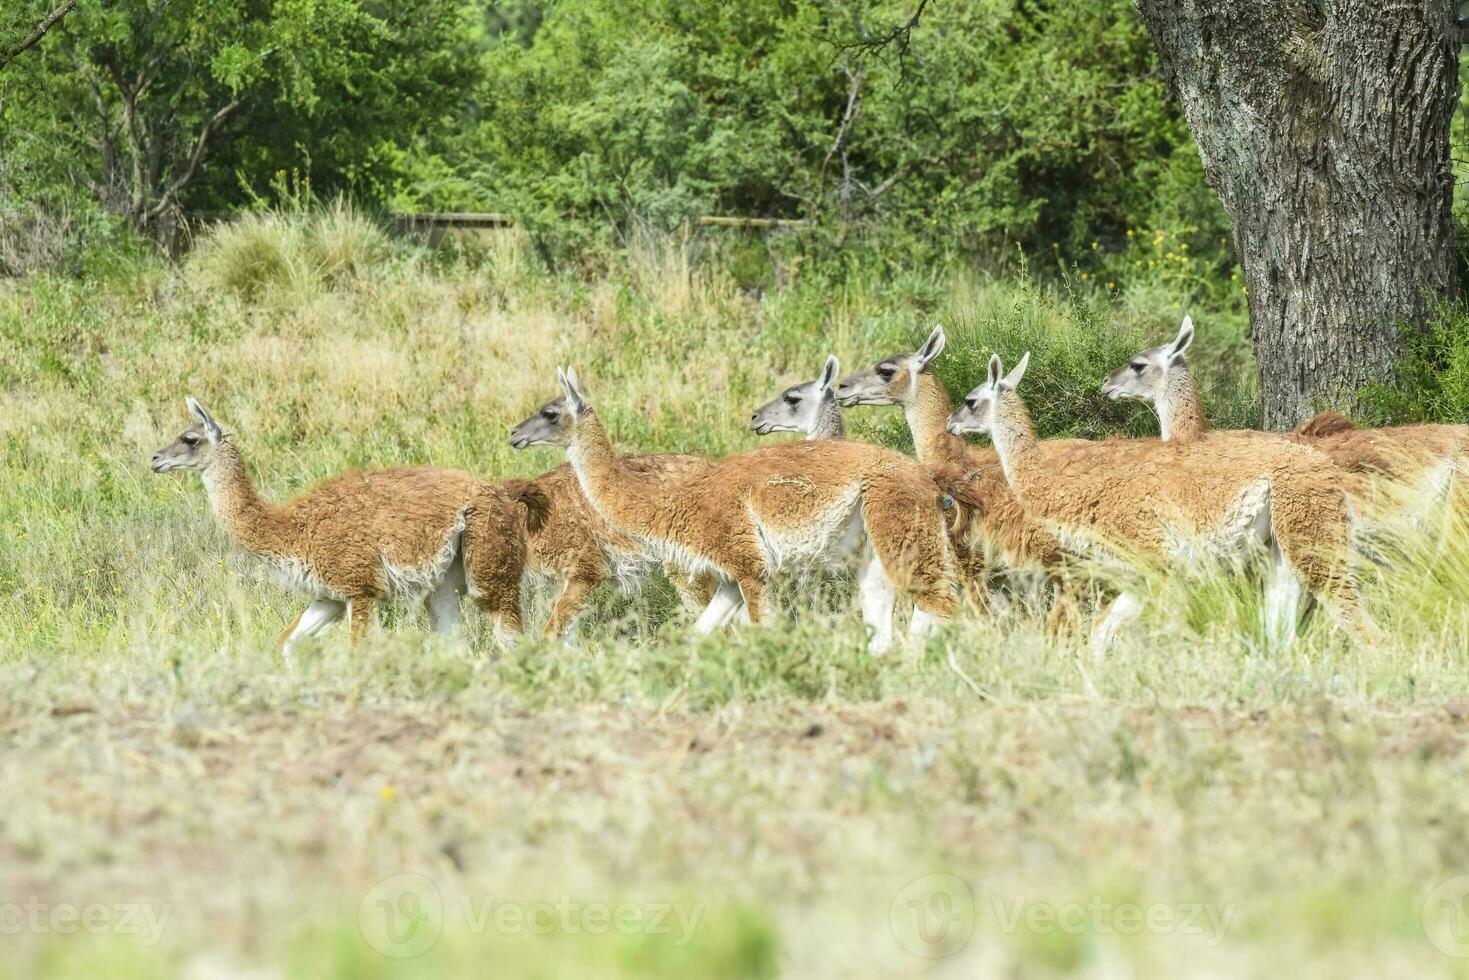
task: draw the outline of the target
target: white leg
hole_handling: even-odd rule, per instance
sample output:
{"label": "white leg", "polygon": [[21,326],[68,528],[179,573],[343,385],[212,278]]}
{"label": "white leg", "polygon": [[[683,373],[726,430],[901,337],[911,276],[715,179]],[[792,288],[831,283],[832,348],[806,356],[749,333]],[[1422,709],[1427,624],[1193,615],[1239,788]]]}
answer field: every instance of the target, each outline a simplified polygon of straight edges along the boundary
{"label": "white leg", "polygon": [[462,563],[456,559],[450,566],[443,578],[435,586],[425,603],[432,631],[439,634],[457,634],[461,621],[460,598],[467,588]]}
{"label": "white leg", "polygon": [[914,637],[926,637],[932,635],[938,628],[942,620],[920,608],[915,607],[910,621],[909,634]]}
{"label": "white leg", "polygon": [[739,588],[734,582],[728,579],[721,579],[715,594],[694,625],[695,633],[708,634],[722,627],[741,606],[743,601]]}
{"label": "white leg", "polygon": [[891,648],[893,641],[893,611],[896,598],[895,592],[879,559],[874,555],[869,558],[860,575],[859,586],[862,620],[873,632],[868,644],[869,653],[881,655]]}
{"label": "white leg", "polygon": [[1121,629],[1136,618],[1141,608],[1140,603],[1129,594],[1121,593],[1113,600],[1103,618],[1093,629],[1090,640],[1090,647],[1093,658],[1100,659],[1112,645]]}
{"label": "white leg", "polygon": [[346,603],[329,599],[316,599],[311,602],[299,619],[295,627],[287,637],[282,648],[282,656],[289,662],[291,648],[298,639],[315,635],[342,617],[347,611]]}
{"label": "white leg", "polygon": [[1273,549],[1273,556],[1265,590],[1263,616],[1267,643],[1271,649],[1283,649],[1293,643],[1301,615],[1304,587],[1299,577],[1276,545]]}

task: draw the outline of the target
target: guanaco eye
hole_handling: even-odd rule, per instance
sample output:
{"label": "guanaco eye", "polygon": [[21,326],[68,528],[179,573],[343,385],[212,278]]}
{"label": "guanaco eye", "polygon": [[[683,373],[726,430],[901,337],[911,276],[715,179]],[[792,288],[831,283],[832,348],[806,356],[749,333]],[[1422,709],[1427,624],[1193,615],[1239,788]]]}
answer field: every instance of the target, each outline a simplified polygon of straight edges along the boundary
{"label": "guanaco eye", "polygon": [[1145,363],[1134,362],[1131,366],[1136,373],[1141,374],[1144,370],[1146,366]]}
{"label": "guanaco eye", "polygon": [[966,406],[972,411],[978,410],[979,401],[979,397],[970,397],[965,400]]}
{"label": "guanaco eye", "polygon": [[549,420],[555,421],[559,416],[560,412],[554,408],[548,407],[542,410],[542,416]]}
{"label": "guanaco eye", "polygon": [[877,374],[884,382],[889,381],[894,377],[895,371],[894,367],[884,366],[877,367]]}
{"label": "guanaco eye", "polygon": [[791,406],[795,406],[799,405],[801,401],[801,396],[794,394],[786,394],[784,397],[785,402]]}
{"label": "guanaco eye", "polygon": [[188,445],[192,446],[198,444],[199,438],[196,434],[188,433],[182,437],[183,441]]}

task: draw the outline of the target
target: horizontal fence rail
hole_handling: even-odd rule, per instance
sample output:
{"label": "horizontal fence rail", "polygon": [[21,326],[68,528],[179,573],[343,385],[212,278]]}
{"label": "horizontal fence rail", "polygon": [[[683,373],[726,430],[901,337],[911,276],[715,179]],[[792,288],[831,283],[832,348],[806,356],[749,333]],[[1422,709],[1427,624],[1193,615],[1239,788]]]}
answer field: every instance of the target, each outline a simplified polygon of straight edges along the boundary
{"label": "horizontal fence rail", "polygon": [[[512,215],[496,212],[427,212],[423,213],[399,213],[391,215],[392,221],[409,228],[455,227],[468,228],[496,228],[513,226],[516,222]],[[805,227],[814,223],[806,219],[724,216],[699,216],[694,219],[695,225],[704,226],[765,228],[782,227]]]}

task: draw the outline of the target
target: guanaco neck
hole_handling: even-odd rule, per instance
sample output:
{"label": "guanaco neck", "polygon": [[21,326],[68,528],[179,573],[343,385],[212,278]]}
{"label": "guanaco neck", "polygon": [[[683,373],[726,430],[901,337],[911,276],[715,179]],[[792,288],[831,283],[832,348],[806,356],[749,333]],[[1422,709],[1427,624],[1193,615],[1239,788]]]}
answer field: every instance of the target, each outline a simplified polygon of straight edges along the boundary
{"label": "guanaco neck", "polygon": [[837,439],[845,439],[845,429],[842,413],[833,395],[828,389],[823,397],[819,414],[815,424],[807,431],[806,440]]}
{"label": "guanaco neck", "polygon": [[290,553],[294,544],[293,528],[282,509],[262,499],[255,489],[236,446],[226,438],[216,448],[213,462],[201,474],[212,508],[225,529],[236,542],[253,553],[278,555]]}
{"label": "guanaco neck", "polygon": [[575,422],[567,449],[568,459],[585,495],[599,513],[612,524],[635,534],[658,534],[661,529],[658,520],[663,493],[658,476],[650,470],[646,475],[632,472],[622,465],[600,420],[592,409],[588,409]]}
{"label": "guanaco neck", "polygon": [[953,458],[963,453],[963,440],[947,432],[947,420],[951,411],[951,404],[947,393],[939,379],[931,373],[923,372],[916,376],[908,399],[902,406],[914,443],[916,457],[927,464]]}
{"label": "guanaco neck", "polygon": [[1168,371],[1165,381],[1163,394],[1156,402],[1156,410],[1159,418],[1161,438],[1165,441],[1192,441],[1202,436],[1208,428],[1198,387],[1186,364],[1181,364]]}
{"label": "guanaco neck", "polygon": [[1022,399],[1015,392],[1007,390],[1000,397],[990,435],[1006,478],[1016,496],[1022,500],[1034,474],[1035,454],[1038,444],[1032,421]]}

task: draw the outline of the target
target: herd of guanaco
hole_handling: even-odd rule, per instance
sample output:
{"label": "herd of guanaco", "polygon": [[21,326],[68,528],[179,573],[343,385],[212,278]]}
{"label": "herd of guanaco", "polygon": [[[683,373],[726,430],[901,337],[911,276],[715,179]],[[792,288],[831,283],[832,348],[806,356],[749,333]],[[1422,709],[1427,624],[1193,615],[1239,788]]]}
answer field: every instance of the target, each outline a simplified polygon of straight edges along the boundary
{"label": "herd of guanaco", "polygon": [[[366,630],[378,601],[422,602],[434,632],[456,631],[464,595],[481,607],[502,644],[522,632],[522,583],[529,575],[552,576],[562,584],[544,631],[548,638],[572,633],[596,586],[611,579],[628,588],[660,566],[705,634],[736,620],[759,625],[778,615],[771,593],[777,575],[856,567],[858,604],[875,654],[892,647],[898,597],[912,604],[909,633],[924,636],[968,604],[983,611],[996,593],[1049,603],[1052,629],[1068,628],[1095,587],[1083,563],[1150,564],[1184,575],[1200,567],[1259,568],[1265,579],[1267,631],[1288,643],[1308,602],[1319,603],[1336,627],[1363,644],[1379,637],[1359,594],[1353,562],[1379,559],[1377,518],[1391,502],[1443,500],[1453,491],[1461,462],[1469,457],[1469,426],[1427,425],[1362,430],[1335,412],[1319,415],[1287,434],[1210,430],[1186,356],[1195,332],[1188,317],[1173,342],[1139,352],[1102,383],[1105,397],[1148,401],[1160,421],[1159,439],[1039,439],[1020,393],[1028,352],[1006,373],[998,357],[956,410],[932,368],[947,340],[938,326],[916,352],[896,354],[842,379],[834,356],[815,380],[792,386],[754,412],[749,425],[756,434],[799,433],[804,440],[763,446],[719,460],[688,454],[628,455],[617,450],[574,369],[558,370],[559,394],[511,430],[513,448],[563,446],[567,463],[535,479],[489,480],[460,471],[420,467],[348,472],[280,505],[255,491],[233,436],[191,397],[187,403],[194,423],[151,459],[153,471],[198,470],[215,514],[229,535],[310,602],[277,639],[287,663],[294,644],[347,616],[354,641]],[[844,437],[843,408],[900,405],[914,443],[914,457]],[[1101,655],[1142,607],[1125,589],[1109,594],[1089,634],[1092,653]],[[988,449],[964,441],[966,432],[988,435]]]}

